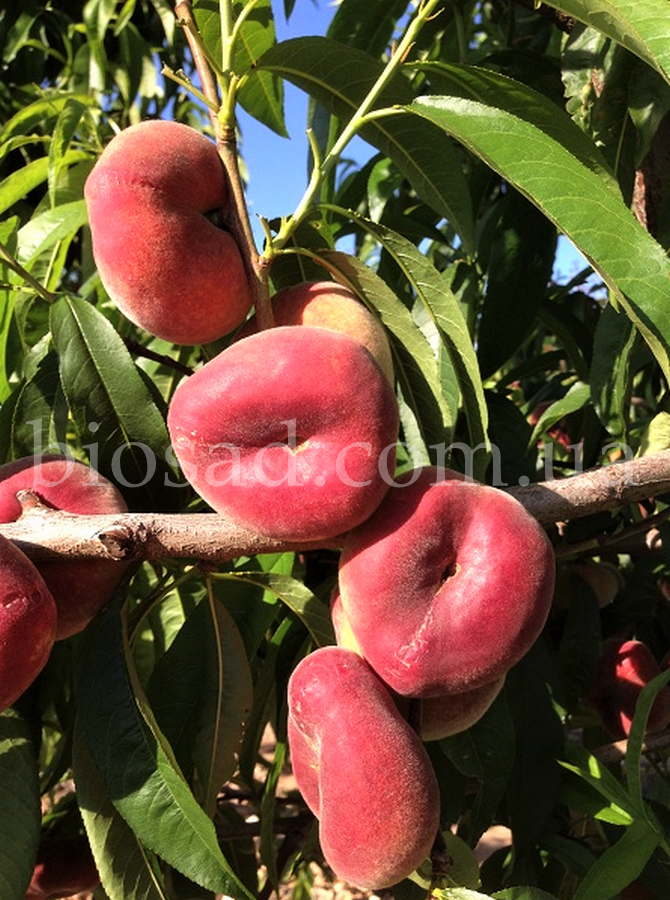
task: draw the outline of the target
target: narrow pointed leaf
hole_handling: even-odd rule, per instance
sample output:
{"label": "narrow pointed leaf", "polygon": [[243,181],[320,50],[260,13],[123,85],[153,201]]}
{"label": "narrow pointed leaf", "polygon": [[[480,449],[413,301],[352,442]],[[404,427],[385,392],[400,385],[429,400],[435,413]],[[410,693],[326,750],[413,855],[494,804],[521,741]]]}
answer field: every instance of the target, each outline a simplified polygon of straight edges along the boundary
{"label": "narrow pointed leaf", "polygon": [[626,753],[626,779],[630,795],[636,807],[643,815],[647,815],[647,809],[643,800],[643,790],[644,768],[642,762],[642,757],[647,721],[657,695],[659,691],[665,689],[670,680],[670,670],[666,670],[658,675],[645,685],[636,702],[635,713],[630,733],[628,737]]}
{"label": "narrow pointed leaf", "polygon": [[19,232],[18,255],[19,260],[26,268],[30,269],[36,260],[42,255],[50,251],[58,242],[70,239],[88,220],[88,214],[85,200],[75,200],[47,210],[37,215],[24,225]]}
{"label": "narrow pointed leaf", "polygon": [[448,97],[422,97],[413,103],[411,110],[439,125],[459,140],[530,199],[566,235],[591,263],[620,301],[649,344],[666,376],[670,378],[670,310],[667,303],[670,264],[662,248],[642,227],[627,207],[615,197],[609,184],[579,161],[563,146],[537,127],[518,117],[475,101]]}
{"label": "narrow pointed leaf", "polygon": [[369,0],[363,5],[357,0],[342,0],[329,27],[327,35],[330,39],[364,50],[372,56],[378,57],[386,50],[393,36],[398,20],[404,13],[408,5],[408,0]]}
{"label": "narrow pointed leaf", "polygon": [[320,254],[328,269],[343,283],[349,285],[356,294],[365,298],[367,304],[375,309],[391,336],[395,373],[400,385],[404,401],[415,417],[420,437],[426,448],[450,442],[458,405],[456,400],[451,404],[444,394],[435,351],[407,308],[382,279],[359,259],[338,251],[324,251]]}
{"label": "narrow pointed leaf", "polygon": [[151,850],[187,877],[203,887],[239,898],[248,896],[220,851],[212,822],[199,806],[184,779],[165,752],[159,739],[148,726],[137,704],[125,658],[124,624],[117,606],[109,606],[88,631],[78,684],[79,712],[93,763],[98,771],[105,792],[142,844]]}
{"label": "narrow pointed leaf", "polygon": [[208,815],[214,815],[217,794],[222,784],[233,775],[246,721],[253,701],[252,679],[243,641],[232,617],[221,603],[214,600],[209,603],[203,599],[188,616],[182,627],[154,668],[147,690],[148,699],[161,730],[166,736],[183,768],[195,769],[198,777],[196,795]]}
{"label": "narrow pointed leaf", "polygon": [[78,727],[75,731],[73,754],[73,764],[77,787],[77,799],[88,838],[105,893],[109,900],[169,900],[160,875],[152,863],[152,856],[116,809],[109,798],[91,757],[82,728]]}
{"label": "narrow pointed leaf", "polygon": [[65,106],[56,123],[49,149],[49,164],[48,173],[49,193],[52,206],[56,200],[56,188],[59,174],[64,167],[80,159],[86,159],[88,154],[70,150],[70,146],[80,121],[86,109],[85,105],[72,97]]}
{"label": "narrow pointed leaf", "polygon": [[169,440],[164,419],[124,344],[109,322],[92,306],[79,298],[67,297],[59,300],[52,306],[51,321],[54,346],[59,358],[61,383],[75,422],[86,447],[92,446],[92,464],[108,477],[144,492],[151,501],[153,510],[164,508],[165,489],[162,485],[164,476],[168,471],[165,455]]}
{"label": "narrow pointed leaf", "polygon": [[[242,106],[248,113],[283,137],[287,137],[283,106],[283,84],[280,78],[269,72],[258,71],[255,64],[262,54],[277,43],[271,0],[256,0],[251,11],[247,13],[236,28],[232,49],[231,68],[237,77],[246,76],[237,98]],[[194,12],[204,43],[219,66],[224,62],[221,35],[220,5],[218,0],[195,0]],[[248,0],[233,0],[232,7],[233,18],[236,24],[246,7],[250,5]]]}
{"label": "narrow pointed leaf", "polygon": [[488,444],[487,434],[488,416],[478,362],[469,332],[459,304],[444,279],[431,263],[410,241],[387,228],[356,216],[356,221],[378,239],[400,267],[416,295],[417,301],[437,328],[442,342],[447,348],[453,369],[457,374],[470,433],[471,449],[475,456],[475,478],[482,478],[486,469]]}
{"label": "narrow pointed leaf", "polygon": [[474,66],[451,64],[429,61],[415,65],[418,71],[426,74],[430,81],[433,94],[441,94],[475,100],[488,106],[507,112],[532,124],[561,144],[587,167],[598,173],[617,198],[621,193],[617,180],[602,154],[589,135],[575,123],[562,107],[558,106],[545,95],[523,83],[498,72]]}
{"label": "narrow pointed leaf", "polygon": [[559,760],[560,765],[577,775],[593,788],[623,817],[629,822],[633,822],[634,805],[628,793],[609,770],[584,748],[577,745],[566,744],[568,760]]}
{"label": "narrow pointed leaf", "polygon": [[621,838],[604,852],[590,868],[573,897],[573,900],[610,900],[640,875],[659,843],[659,837],[652,831],[644,820],[635,820],[624,832]]}

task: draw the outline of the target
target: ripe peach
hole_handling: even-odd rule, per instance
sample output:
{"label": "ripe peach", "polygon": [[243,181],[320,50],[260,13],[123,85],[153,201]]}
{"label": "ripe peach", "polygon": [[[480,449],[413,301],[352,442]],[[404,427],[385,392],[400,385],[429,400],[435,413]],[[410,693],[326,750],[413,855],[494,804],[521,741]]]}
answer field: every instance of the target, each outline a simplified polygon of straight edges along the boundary
{"label": "ripe peach", "polygon": [[492,682],[458,693],[447,694],[437,697],[430,697],[422,699],[421,721],[419,733],[422,740],[427,741],[439,740],[467,730],[480,720],[501,691],[505,681],[505,674]]}
{"label": "ripe peach", "polygon": [[75,894],[92,891],[101,881],[86,837],[44,837],[40,845],[33,874],[25,900],[58,900]]}
{"label": "ripe peach", "polygon": [[364,889],[379,889],[393,885],[409,875],[428,857],[439,826],[439,794],[435,775],[423,745],[398,712],[388,691],[362,658],[350,650],[324,646],[301,661],[292,674],[288,689],[289,712],[288,733],[294,776],[307,804],[319,820],[319,837],[326,860],[339,877]]}
{"label": "ripe peach", "polygon": [[[630,732],[637,700],[643,687],[661,672],[661,668],[647,645],[638,640],[623,640],[612,638],[604,642],[595,677],[585,700],[598,711],[604,727],[615,740],[626,738]],[[656,697],[648,718],[646,732],[651,733],[662,730],[670,725],[670,687],[664,687]]]}
{"label": "ripe peach", "polygon": [[[390,346],[384,329],[380,322],[358,299],[351,291],[336,282],[324,281],[320,282],[304,282],[281,290],[272,297],[272,306],[275,324],[279,326],[311,325],[327,328],[347,334],[359,340],[369,351],[393,384],[394,378],[393,363]],[[242,330],[239,336],[246,336],[257,331],[256,319],[252,317]]]}
{"label": "ripe peach", "polygon": [[411,697],[430,697],[472,690],[498,680],[526,653],[543,628],[551,605],[555,573],[554,553],[545,532],[519,502],[501,490],[465,480],[441,476],[440,471],[429,467],[412,471],[391,488],[373,516],[345,537],[339,570],[339,583],[344,611],[363,654],[379,676],[399,694]]}
{"label": "ripe peach", "polygon": [[0,712],[11,706],[36,678],[46,663],[52,648],[56,632],[56,604],[46,584],[28,557],[6,538],[0,534]]}
{"label": "ripe peach", "polygon": [[[13,522],[21,516],[22,508],[16,496],[18,491],[29,490],[36,494],[44,505],[76,514],[109,514],[127,512],[127,507],[121,494],[111,482],[83,463],[60,456],[23,457],[0,466],[0,522]],[[54,598],[58,609],[56,639],[63,639],[82,630],[100,609],[108,602],[127,569],[126,563],[106,560],[43,560],[36,564]]]}
{"label": "ripe peach", "polygon": [[[476,723],[488,709],[502,689],[505,679],[504,675],[494,681],[469,690],[421,699],[421,713],[418,734],[423,741],[439,740],[466,730]],[[339,590],[336,587],[331,598],[331,614],[337,645],[362,655],[360,648],[344,611]],[[408,698],[395,695],[395,701],[403,716],[407,717],[409,706]]]}
{"label": "ripe peach", "polygon": [[320,540],[340,534],[367,518],[382,499],[392,478],[398,422],[397,403],[388,381],[366,349],[354,338],[323,328],[307,326],[273,328],[237,341],[181,384],[175,393],[168,414],[168,426],[177,459],[195,490],[218,512],[259,533],[289,541]]}
{"label": "ripe peach", "polygon": [[113,301],[131,321],[158,337],[179,344],[207,343],[227,334],[245,320],[253,301],[239,248],[231,235],[208,218],[208,214],[216,214],[226,205],[228,192],[224,169],[214,144],[194,129],[179,123],[153,119],[127,128],[110,141],[85,183],[94,255],[101,280]]}

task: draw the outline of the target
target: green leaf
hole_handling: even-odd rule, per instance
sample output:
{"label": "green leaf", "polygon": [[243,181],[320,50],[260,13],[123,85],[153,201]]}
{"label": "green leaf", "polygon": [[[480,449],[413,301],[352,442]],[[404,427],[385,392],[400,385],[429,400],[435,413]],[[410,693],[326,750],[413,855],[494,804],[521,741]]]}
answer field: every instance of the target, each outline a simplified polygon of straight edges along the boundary
{"label": "green leaf", "polygon": [[670,313],[667,302],[667,285],[670,278],[670,264],[662,248],[643,228],[603,179],[573,156],[566,148],[535,126],[518,117],[475,101],[444,97],[422,97],[410,106],[420,117],[426,117],[462,142],[538,206],[587,258],[618,298],[649,344],[666,376],[670,378]]}
{"label": "green leaf", "polygon": [[483,717],[470,728],[439,742],[442,750],[462,774],[477,781],[478,788],[470,813],[459,827],[459,832],[473,847],[484,832],[493,824],[495,815],[505,795],[514,767],[515,739],[514,729],[504,688],[503,691]]}
{"label": "green leaf", "polygon": [[429,78],[432,94],[441,94],[473,100],[515,116],[538,128],[563,146],[577,159],[600,176],[617,197],[621,194],[615,175],[600,151],[588,135],[567,116],[563,107],[558,106],[542,93],[517,80],[492,70],[470,66],[426,61],[412,66]]}
{"label": "green leaf", "polygon": [[58,359],[55,353],[49,352],[39,361],[30,376],[15,392],[10,401],[0,409],[0,427],[2,431],[0,444],[3,448],[2,456],[6,459],[15,459],[29,455],[38,455],[52,449],[62,450],[66,446],[67,428],[67,407],[58,376]]}
{"label": "green leaf", "polygon": [[[46,96],[41,96],[35,101],[24,106],[2,126],[2,142],[8,141],[11,137],[21,135],[30,135],[33,130],[40,131],[48,126],[61,113],[64,108],[75,96],[78,101],[92,107],[96,102],[94,98],[81,94],[74,95],[70,92],[59,93],[56,89],[47,92]],[[41,135],[35,138],[41,141]]]}
{"label": "green leaf", "polygon": [[25,197],[31,191],[44,182],[47,178],[49,162],[47,157],[42,157],[28,163],[10,174],[0,183],[0,214],[4,213],[17,202]]}
{"label": "green leaf", "polygon": [[436,900],[492,900],[491,895],[481,893],[477,891],[462,887],[448,888],[434,890],[430,896]]}
{"label": "green leaf", "polygon": [[573,900],[609,900],[639,876],[659,843],[659,838],[643,820],[637,820],[626,828],[621,838],[601,855],[589,870],[573,896]]}
{"label": "green leaf", "polygon": [[596,5],[590,0],[560,0],[555,7],[602,32],[638,56],[649,65],[656,69],[670,83],[670,8],[665,0],[600,0]]}
{"label": "green leaf", "polygon": [[[409,117],[401,115],[370,120],[360,131],[360,135],[392,160],[420,197],[441,215],[449,219],[458,232],[466,251],[475,247],[473,213],[468,185],[462,170],[461,159],[451,141],[438,129],[419,125]],[[282,42],[263,55],[259,62],[260,69],[278,74],[309,94],[335,116],[345,122],[354,116],[363,100],[383,70],[383,64],[366,53],[327,38],[305,37]],[[397,75],[380,97],[379,103],[382,107],[410,103],[413,95],[410,85],[403,76]]]}
{"label": "green leaf", "polygon": [[165,507],[166,489],[162,484],[170,471],[166,459],[169,439],[164,419],[124,344],[109,322],[91,305],[77,297],[63,297],[52,306],[51,319],[54,348],[58,354],[62,386],[84,447],[90,449],[91,463],[106,476],[144,496],[149,509],[157,510]]}
{"label": "green leaf", "polygon": [[232,871],[220,851],[212,822],[199,806],[183,778],[164,751],[161,736],[154,732],[141,713],[133,690],[131,674],[126,666],[126,650],[123,619],[116,605],[109,606],[87,631],[77,685],[80,722],[94,764],[99,774],[104,791],[141,843],[187,877],[203,887],[238,897],[249,896]]}
{"label": "green leaf", "polygon": [[492,894],[493,900],[556,900],[555,896],[539,888],[532,886],[515,886]]}
{"label": "green leaf", "polygon": [[[12,374],[9,370],[7,348],[14,315],[14,310],[16,299],[16,293],[13,288],[13,283],[18,276],[4,262],[5,256],[4,252],[0,252],[0,361],[0,403],[4,403],[10,394],[12,389],[8,380]],[[12,217],[0,223],[0,243],[11,256],[15,255],[19,221],[17,217]]]}
{"label": "green leaf", "polygon": [[[473,478],[483,479],[488,462],[488,440],[487,436],[488,414],[475,350],[460,306],[444,279],[427,258],[408,240],[387,228],[349,213],[354,219],[379,240],[401,269],[416,297],[415,303],[433,324],[448,352],[452,367],[457,376],[468,424],[473,458]],[[332,259],[334,254],[325,254],[326,259]]]}
{"label": "green leaf", "polygon": [[237,757],[253,702],[253,690],[252,679],[243,641],[233,619],[224,606],[212,597],[208,605],[199,604],[208,614],[206,620],[207,630],[194,649],[202,654],[204,648],[206,657],[205,678],[201,695],[201,711],[195,736],[194,757],[201,803],[208,814],[213,817],[220,786],[235,773]]}
{"label": "green leaf", "polygon": [[92,759],[86,741],[80,719],[75,732],[73,747],[73,767],[77,783],[77,799],[88,838],[105,893],[109,900],[169,900],[162,877],[153,861],[153,854],[148,851],[111,802]]}
{"label": "green leaf", "polygon": [[327,38],[366,51],[371,57],[379,57],[384,53],[393,37],[398,21],[404,14],[408,5],[408,0],[366,0],[366,4],[361,4],[359,0],[342,0],[328,29]]}
{"label": "green leaf", "polygon": [[[572,810],[582,813],[596,820],[614,825],[625,826],[630,825],[633,819],[631,815],[616,805],[609,802],[594,788],[583,780],[568,778],[562,782],[559,800]],[[561,763],[567,770],[579,775],[579,771],[575,768],[570,768],[569,764]]]}
{"label": "green leaf", "polygon": [[85,200],[76,200],[58,206],[37,215],[20,229],[18,243],[18,259],[26,268],[30,269],[34,263],[41,255],[51,251],[54,245],[71,237],[83,226],[88,222],[88,214]]}
{"label": "green leaf", "polygon": [[667,686],[670,681],[670,669],[666,669],[646,684],[637,699],[633,721],[627,743],[625,763],[625,775],[629,793],[635,805],[636,809],[646,816],[649,823],[655,825],[654,821],[648,813],[643,798],[643,785],[644,769],[642,763],[642,755],[647,723],[653,705],[657,694]]}
{"label": "green leaf", "polygon": [[552,273],[557,241],[555,228],[537,209],[516,192],[510,192],[503,204],[502,214],[496,225],[488,265],[485,300],[481,313],[477,338],[477,354],[480,364],[482,378],[490,377],[515,353],[536,323],[536,316]]}
{"label": "green leaf", "polygon": [[[275,75],[257,69],[255,65],[264,52],[276,44],[275,24],[270,0],[262,0],[256,2],[251,13],[245,18],[243,26],[239,30],[233,50],[233,69],[238,75],[249,71],[249,78],[243,85],[238,95],[239,102],[246,111],[281,136],[288,137],[284,116],[284,93],[282,80]],[[235,0],[234,10],[237,17],[248,3],[243,0]]]}
{"label": "green leaf", "polygon": [[5,900],[23,900],[31,878],[40,838],[41,816],[37,757],[32,743],[30,725],[14,709],[9,709],[0,714],[0,896]]}
{"label": "green leaf", "polygon": [[195,607],[153,669],[147,688],[148,701],[161,731],[169,742],[183,771],[190,776],[195,769],[194,793],[207,814],[213,817],[219,787],[232,776],[236,767],[236,759],[253,699],[251,675],[243,642],[233,619],[220,602],[203,599]]}
{"label": "green leaf", "polygon": [[70,98],[57,119],[49,149],[48,168],[48,174],[49,194],[52,206],[56,204],[56,189],[59,175],[62,169],[76,161],[88,158],[88,154],[80,152],[71,152],[70,146],[78,126],[86,110],[86,106],[79,100]]}
{"label": "green leaf", "polygon": [[326,266],[338,280],[347,285],[377,313],[392,337],[395,373],[400,385],[403,399],[414,416],[425,447],[447,443],[451,437],[457,410],[457,402],[451,405],[443,393],[436,353],[410,312],[384,281],[359,259],[337,251],[325,251],[320,254]]}
{"label": "green leaf", "polygon": [[635,809],[629,794],[609,770],[584,748],[572,743],[566,743],[566,760],[559,760],[560,765],[577,775],[593,788],[607,801],[621,821],[632,823]]}
{"label": "green leaf", "polygon": [[575,382],[570,388],[565,396],[555,401],[540,415],[529,440],[529,447],[534,446],[543,433],[559,422],[566,416],[581,409],[590,402],[590,386],[581,382]]}
{"label": "green leaf", "polygon": [[551,687],[555,674],[552,659],[541,637],[525,656],[506,676],[506,693],[515,728],[515,749],[514,770],[509,783],[507,802],[510,826],[514,834],[515,851],[521,856],[541,838],[550,821],[560,786],[562,773],[557,762],[565,742],[563,726],[553,701]]}
{"label": "green leaf", "polygon": [[600,315],[594,337],[594,346],[590,381],[591,399],[599,419],[611,434],[624,441],[628,440],[628,414],[633,372],[631,368],[633,354],[640,337],[631,321],[611,304],[608,304]]}
{"label": "green leaf", "polygon": [[335,643],[329,608],[323,603],[300,581],[288,575],[272,571],[261,572],[245,571],[236,571],[225,573],[218,573],[215,577],[225,580],[229,579],[261,587],[275,595],[301,620],[310,633],[316,645],[321,646]]}

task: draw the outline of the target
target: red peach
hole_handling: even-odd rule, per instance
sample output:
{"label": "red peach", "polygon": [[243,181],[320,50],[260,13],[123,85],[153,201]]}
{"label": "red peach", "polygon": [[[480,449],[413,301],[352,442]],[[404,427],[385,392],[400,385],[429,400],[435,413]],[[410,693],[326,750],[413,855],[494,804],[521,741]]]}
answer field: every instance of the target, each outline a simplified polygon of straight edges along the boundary
{"label": "red peach", "polygon": [[[33,492],[45,506],[85,515],[110,514],[127,512],[127,507],[121,494],[111,482],[83,463],[62,456],[23,457],[0,466],[0,522],[14,522],[21,516],[22,508],[16,495],[19,491],[28,490]],[[58,610],[56,640],[63,639],[82,630],[109,600],[127,570],[127,563],[104,560],[40,560],[36,566],[54,597]]]}
{"label": "red peach", "polygon": [[175,393],[168,414],[168,426],[177,459],[195,490],[218,512],[259,533],[287,541],[321,540],[340,534],[369,517],[387,491],[394,467],[398,417],[395,395],[381,370],[361,343],[348,336],[323,328],[307,326],[274,328],[237,341],[181,384]]}
{"label": "red peach", "polygon": [[[497,680],[466,691],[425,698],[421,702],[421,713],[418,734],[423,741],[439,740],[467,730],[483,716],[500,692],[505,682],[504,674]],[[336,587],[331,598],[331,614],[337,645],[362,655],[359,645],[343,610],[340,592]],[[396,704],[406,718],[409,708],[408,698],[395,695]]]}
{"label": "red peach", "polygon": [[301,661],[292,674],[288,689],[289,710],[288,735],[294,774],[305,801],[319,820],[319,837],[326,860],[339,877],[362,888],[379,889],[398,883],[418,867],[429,855],[439,824],[439,794],[435,775],[423,745],[398,712],[388,691],[363,659],[350,650],[324,646]]}
{"label": "red peach", "polygon": [[84,184],[93,244],[93,253],[103,285],[116,305],[133,322],[159,338],[179,344],[208,343],[234,330],[247,316],[253,301],[240,252],[231,234],[216,225],[205,214],[219,212],[227,202],[228,191],[223,166],[214,144],[198,131],[181,123],[153,119],[127,128],[110,141]]}
{"label": "red peach", "polygon": [[459,693],[446,694],[442,696],[425,698],[422,701],[421,720],[419,733],[422,740],[427,741],[439,740],[467,730],[482,718],[504,686],[505,678],[504,675],[494,681]]}
{"label": "red peach", "polygon": [[409,473],[391,488],[373,516],[346,536],[338,572],[343,607],[362,653],[380,677],[397,693],[411,697],[429,697],[472,690],[500,679],[527,651],[542,631],[551,605],[555,574],[554,552],[544,530],[516,499],[496,488],[443,476],[439,470],[428,467]]}
{"label": "red peach", "polygon": [[[275,324],[279,326],[294,326],[307,325],[327,328],[347,334],[361,342],[365,346],[393,384],[394,376],[392,354],[386,333],[380,322],[351,291],[336,282],[325,281],[321,282],[304,282],[281,290],[272,297],[272,306]],[[240,332],[241,337],[257,332],[256,320],[253,316]]]}
{"label": "red peach", "polygon": [[56,604],[45,582],[28,557],[6,538],[0,534],[0,712],[11,706],[30,685],[45,666],[52,648],[56,632]]}
{"label": "red peach", "polygon": [[[604,642],[595,677],[585,700],[598,711],[604,727],[614,739],[619,740],[629,736],[638,698],[644,686],[661,672],[661,668],[647,645],[638,640],[623,640],[612,638]],[[665,686],[658,694],[650,711],[646,731],[650,733],[662,730],[670,725],[670,687]]]}

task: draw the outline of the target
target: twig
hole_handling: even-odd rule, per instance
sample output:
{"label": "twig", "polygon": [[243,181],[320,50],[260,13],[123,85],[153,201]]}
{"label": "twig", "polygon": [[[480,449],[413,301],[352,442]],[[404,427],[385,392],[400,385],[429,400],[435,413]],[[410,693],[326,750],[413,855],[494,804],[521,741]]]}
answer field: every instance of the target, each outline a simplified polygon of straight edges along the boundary
{"label": "twig", "polygon": [[218,136],[219,125],[217,116],[214,110],[219,109],[220,99],[215,78],[208,60],[197,37],[198,33],[197,26],[193,16],[190,0],[179,0],[175,5],[175,15],[179,23],[183,28],[203,90],[203,94],[208,102],[209,114],[215,136]]}
{"label": "twig", "polygon": [[[0,533],[13,541],[32,559],[67,557],[133,560],[191,559],[220,563],[245,555],[340,547],[342,538],[315,542],[283,542],[245,529],[225,517],[211,513],[193,514],[131,513],[114,515],[82,516],[55,510],[30,502],[30,491],[18,496],[29,506],[18,521],[0,525]],[[636,460],[617,463],[565,479],[513,488],[509,490],[542,525],[583,517],[598,511],[613,510],[621,506],[670,491],[670,450]]]}
{"label": "twig", "polygon": [[194,370],[169,356],[155,352],[144,346],[134,339],[126,338],[124,342],[128,350],[133,356],[145,358],[159,363],[167,368],[173,369],[181,374],[191,376]]}

